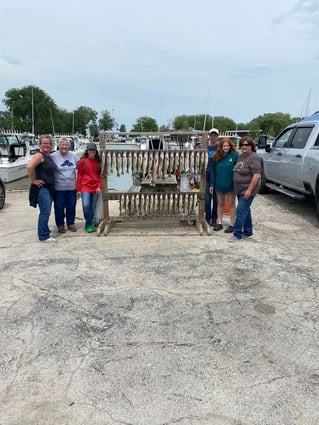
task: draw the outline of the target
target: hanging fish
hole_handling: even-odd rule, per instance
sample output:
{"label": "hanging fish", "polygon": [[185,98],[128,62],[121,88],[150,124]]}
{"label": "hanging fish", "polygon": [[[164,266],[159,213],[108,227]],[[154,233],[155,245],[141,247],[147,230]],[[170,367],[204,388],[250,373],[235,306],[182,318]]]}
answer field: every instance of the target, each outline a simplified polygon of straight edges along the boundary
{"label": "hanging fish", "polygon": [[169,155],[169,176],[171,176],[174,172],[174,153],[172,150]]}
{"label": "hanging fish", "polygon": [[174,214],[178,214],[179,209],[178,206],[179,202],[178,201],[179,197],[178,193],[175,193],[174,198]]}
{"label": "hanging fish", "polygon": [[154,194],[154,214],[157,215],[158,213],[159,202],[158,198],[158,194]]}
{"label": "hanging fish", "polygon": [[200,168],[200,152],[197,151],[195,155],[195,173],[198,173]]}
{"label": "hanging fish", "polygon": [[179,161],[179,173],[181,174],[183,172],[184,166],[184,153],[185,152],[181,151]]}
{"label": "hanging fish", "polygon": [[169,152],[165,152],[164,157],[164,163],[163,178],[166,178],[164,177],[168,174],[169,164]]}
{"label": "hanging fish", "polygon": [[173,214],[173,208],[174,198],[172,192],[169,196],[169,205],[168,209],[169,214]]}
{"label": "hanging fish", "polygon": [[109,152],[107,152],[106,170],[107,174],[110,175],[111,171],[111,153]]}
{"label": "hanging fish", "polygon": [[159,154],[157,150],[154,154],[153,169],[153,180],[157,178],[158,178],[159,161]]}
{"label": "hanging fish", "polygon": [[188,149],[186,152],[185,150],[184,164],[184,168],[186,172],[189,172],[189,156],[190,152]]}
{"label": "hanging fish", "polygon": [[140,199],[139,194],[135,194],[135,210],[137,215],[139,215]]}
{"label": "hanging fish", "polygon": [[162,192],[159,197],[159,213],[161,214],[163,213],[164,205],[164,200]]}
{"label": "hanging fish", "polygon": [[190,153],[189,158],[189,168],[191,173],[194,173],[194,169],[195,159],[194,152],[193,149]]}
{"label": "hanging fish", "polygon": [[189,195],[186,193],[184,197],[184,214],[187,215],[188,215],[189,211]]}
{"label": "hanging fish", "polygon": [[154,208],[154,196],[151,194],[149,197],[149,210],[150,214],[153,214]]}
{"label": "hanging fish", "polygon": [[130,204],[129,195],[127,194],[125,198],[125,213],[127,216],[130,215],[130,211],[129,208]]}
{"label": "hanging fish", "polygon": [[164,199],[163,211],[165,215],[168,213],[169,201],[168,194],[165,194]]}
{"label": "hanging fish", "polygon": [[138,173],[142,173],[143,167],[143,151],[139,151],[138,156],[137,167],[137,171]]}
{"label": "hanging fish", "polygon": [[148,215],[149,213],[149,196],[147,193],[145,196],[145,215]]}
{"label": "hanging fish", "polygon": [[113,173],[113,171],[116,165],[116,154],[114,150],[111,154],[111,173]]}
{"label": "hanging fish", "polygon": [[163,172],[164,159],[164,155],[163,151],[160,152],[159,165],[159,178],[162,178]]}
{"label": "hanging fish", "polygon": [[120,216],[123,215],[123,214],[125,210],[124,206],[125,198],[123,194],[120,197],[120,203],[119,208],[120,212]]}
{"label": "hanging fish", "polygon": [[126,168],[126,166],[127,158],[125,150],[122,154],[121,170],[122,175],[124,175]]}
{"label": "hanging fish", "polygon": [[140,201],[140,207],[141,215],[145,215],[145,199],[144,194],[141,194]]}
{"label": "hanging fish", "polygon": [[132,173],[134,176],[137,171],[137,153],[135,152],[133,153],[132,166]]}
{"label": "hanging fish", "polygon": [[144,155],[143,160],[142,177],[146,177],[147,173],[148,165],[148,152],[145,152]]}
{"label": "hanging fish", "polygon": [[126,173],[129,173],[131,168],[132,160],[132,152],[128,152],[127,159]]}
{"label": "hanging fish", "polygon": [[147,173],[150,178],[152,176],[153,162],[153,154],[154,153],[150,152],[148,158],[148,166]]}
{"label": "hanging fish", "polygon": [[118,178],[120,176],[121,168],[121,155],[119,152],[116,157],[116,168]]}

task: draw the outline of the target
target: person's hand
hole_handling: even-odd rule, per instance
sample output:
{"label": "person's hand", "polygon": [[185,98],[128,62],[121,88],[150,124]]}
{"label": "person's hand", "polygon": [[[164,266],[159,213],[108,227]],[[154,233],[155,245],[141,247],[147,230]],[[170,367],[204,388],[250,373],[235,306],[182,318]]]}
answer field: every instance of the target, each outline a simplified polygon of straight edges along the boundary
{"label": "person's hand", "polygon": [[251,192],[248,188],[244,193],[244,198],[245,200],[249,199],[251,195]]}
{"label": "person's hand", "polygon": [[32,183],[35,185],[40,188],[45,184],[44,180],[38,179],[34,179]]}
{"label": "person's hand", "polygon": [[77,199],[80,199],[81,197],[81,192],[77,192]]}
{"label": "person's hand", "polygon": [[98,196],[101,192],[101,189],[99,188],[98,189],[97,187],[96,192]]}

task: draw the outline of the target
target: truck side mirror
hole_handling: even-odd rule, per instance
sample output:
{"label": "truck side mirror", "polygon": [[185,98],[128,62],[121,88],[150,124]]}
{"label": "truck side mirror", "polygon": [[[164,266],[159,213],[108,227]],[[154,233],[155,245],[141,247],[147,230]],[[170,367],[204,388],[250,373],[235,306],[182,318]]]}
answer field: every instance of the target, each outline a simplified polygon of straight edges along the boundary
{"label": "truck side mirror", "polygon": [[266,144],[265,149],[266,152],[270,153],[271,149],[271,145],[270,144]]}

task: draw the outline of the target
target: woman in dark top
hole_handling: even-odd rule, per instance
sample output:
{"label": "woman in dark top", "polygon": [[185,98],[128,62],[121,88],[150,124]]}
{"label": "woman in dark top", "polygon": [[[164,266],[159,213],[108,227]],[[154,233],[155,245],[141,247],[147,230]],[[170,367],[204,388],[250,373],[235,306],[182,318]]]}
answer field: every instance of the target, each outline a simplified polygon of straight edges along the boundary
{"label": "woman in dark top", "polygon": [[255,145],[253,139],[245,135],[240,141],[241,153],[233,170],[233,177],[235,192],[237,195],[238,202],[236,212],[236,217],[233,232],[233,236],[228,242],[238,242],[242,240],[242,238],[249,238],[253,236],[253,227],[250,207],[260,187],[261,165],[261,158],[257,155]]}
{"label": "woman in dark top", "polygon": [[49,218],[51,212],[52,202],[54,191],[54,173],[56,169],[56,165],[50,156],[51,151],[52,139],[50,135],[43,135],[40,139],[40,151],[33,155],[27,166],[28,175],[31,181],[30,194],[30,204],[33,206],[39,205],[40,211],[38,221],[38,237],[41,242],[53,242],[57,240],[51,237],[50,236],[50,231],[48,226]]}

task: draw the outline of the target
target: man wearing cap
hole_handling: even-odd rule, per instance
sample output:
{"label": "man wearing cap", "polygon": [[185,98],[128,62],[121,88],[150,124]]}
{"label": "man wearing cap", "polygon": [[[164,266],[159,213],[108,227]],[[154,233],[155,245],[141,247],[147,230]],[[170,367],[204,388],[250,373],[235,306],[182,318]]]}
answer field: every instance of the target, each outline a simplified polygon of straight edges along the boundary
{"label": "man wearing cap", "polygon": [[205,201],[205,215],[207,223],[214,227],[217,223],[217,195],[214,190],[212,195],[210,192],[210,179],[212,158],[216,152],[218,146],[218,142],[219,130],[216,128],[211,128],[209,131],[209,140],[207,148],[208,161],[207,165],[206,174],[206,178]]}

